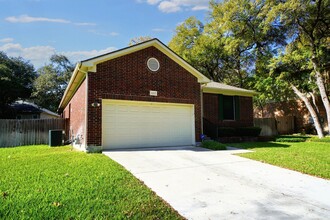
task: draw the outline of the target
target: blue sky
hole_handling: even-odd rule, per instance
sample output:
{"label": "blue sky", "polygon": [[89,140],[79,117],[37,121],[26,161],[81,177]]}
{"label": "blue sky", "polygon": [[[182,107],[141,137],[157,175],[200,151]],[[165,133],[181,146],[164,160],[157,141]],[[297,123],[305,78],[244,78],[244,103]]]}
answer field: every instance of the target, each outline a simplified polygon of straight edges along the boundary
{"label": "blue sky", "polygon": [[147,36],[156,37],[166,44],[168,43],[174,34],[175,27],[190,16],[195,16],[202,21],[206,20],[208,13],[208,0],[87,0],[0,0],[1,9],[0,12],[0,51],[4,51],[10,56],[20,56],[28,60],[37,67],[47,63],[50,56],[55,53],[64,54],[74,62],[105,53],[128,46],[130,39],[141,36]]}

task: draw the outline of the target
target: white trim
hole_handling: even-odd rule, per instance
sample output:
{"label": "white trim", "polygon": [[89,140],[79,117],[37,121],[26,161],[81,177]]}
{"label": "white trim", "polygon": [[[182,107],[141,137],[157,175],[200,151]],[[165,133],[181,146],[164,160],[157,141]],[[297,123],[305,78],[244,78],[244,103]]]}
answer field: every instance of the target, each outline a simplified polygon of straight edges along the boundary
{"label": "white trim", "polygon": [[216,82],[211,82],[206,84],[202,87],[203,93],[220,94],[231,96],[241,96],[252,97],[258,93],[252,90],[249,90],[236,87]]}
{"label": "white trim", "polygon": [[[156,58],[152,57],[148,59],[147,62],[147,66],[149,70],[153,72],[157,72],[158,71],[160,67],[160,63],[159,62]],[[151,61],[152,62],[156,62],[157,66],[157,67],[156,69],[152,69]]]}

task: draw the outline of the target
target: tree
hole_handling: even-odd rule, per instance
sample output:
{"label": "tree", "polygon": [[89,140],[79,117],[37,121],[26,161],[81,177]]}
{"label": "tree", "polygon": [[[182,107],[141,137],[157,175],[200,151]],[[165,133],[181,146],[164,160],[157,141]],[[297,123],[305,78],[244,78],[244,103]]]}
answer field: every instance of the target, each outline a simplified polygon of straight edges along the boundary
{"label": "tree", "polygon": [[[330,36],[330,0],[293,0],[279,1],[275,0],[273,1],[269,1],[270,9],[268,15],[268,22],[278,22],[287,27],[288,40],[291,41],[289,53],[285,53],[287,57],[291,57],[294,61],[296,54],[301,54],[305,61],[300,67],[306,66],[307,65],[311,67],[307,78],[302,76],[300,83],[308,81],[311,84],[316,84],[318,93],[321,97],[324,106],[326,110],[328,126],[328,132],[330,135],[330,104],[327,90],[325,84],[325,79],[328,74],[330,60],[329,57],[330,46],[329,42]],[[298,89],[297,85],[292,83],[291,86],[296,94],[304,101],[307,107],[310,106],[309,109],[315,123],[316,127],[320,126],[316,116],[313,112],[312,105],[308,101],[308,94]],[[323,137],[323,133],[317,128],[319,137]]]}
{"label": "tree", "polygon": [[282,101],[292,98],[294,94],[304,101],[313,118],[320,137],[324,136],[319,121],[318,111],[313,101],[316,95],[320,95],[327,113],[328,125],[330,130],[330,122],[329,87],[325,82],[329,82],[330,56],[330,9],[329,0],[225,0],[221,2],[210,1],[211,10],[208,22],[202,26],[200,22],[195,19],[188,19],[176,29],[176,33],[169,45],[173,50],[193,64],[197,69],[214,80],[241,87],[256,89],[259,93],[255,100],[261,107],[269,100]]}
{"label": "tree", "polygon": [[50,63],[38,69],[37,72],[38,76],[34,83],[34,87],[32,95],[32,98],[35,103],[40,106],[48,109],[52,111],[56,111],[58,107],[69,81],[72,73],[74,69],[74,65],[68,60],[68,58],[63,55],[56,55],[56,54],[50,57]]}
{"label": "tree", "polygon": [[131,39],[129,43],[129,47],[130,46],[140,43],[153,39],[152,37],[148,36],[139,36],[141,37],[136,37]]}
{"label": "tree", "polygon": [[32,86],[34,78],[35,80],[36,74],[33,65],[19,57],[17,58],[13,57],[9,57],[4,53],[0,51],[0,117],[4,117],[7,113],[8,105],[9,105],[18,99],[25,99],[30,97],[32,90]]}
{"label": "tree", "polygon": [[265,1],[233,0],[227,1],[219,3],[212,1],[210,5],[211,10],[209,22],[203,26],[203,24],[195,18],[189,18],[182,24],[176,28],[176,34],[169,43],[169,47],[191,63],[199,70],[213,80],[241,87],[248,87],[248,81],[249,77],[257,72],[265,71],[266,63],[273,54],[276,49],[275,45],[281,46],[285,43],[279,26],[274,27],[265,23],[266,17],[264,11],[265,5]]}
{"label": "tree", "polygon": [[314,122],[315,128],[319,137],[322,138],[323,136],[323,130],[322,126],[320,122],[320,116],[313,98],[314,98],[314,91],[318,89],[311,75],[312,68],[311,63],[308,62],[308,57],[306,57],[302,44],[293,42],[287,45],[285,53],[284,53],[277,57],[273,58],[271,68],[270,70],[273,77],[280,81],[281,84],[285,85],[289,88],[304,102]]}

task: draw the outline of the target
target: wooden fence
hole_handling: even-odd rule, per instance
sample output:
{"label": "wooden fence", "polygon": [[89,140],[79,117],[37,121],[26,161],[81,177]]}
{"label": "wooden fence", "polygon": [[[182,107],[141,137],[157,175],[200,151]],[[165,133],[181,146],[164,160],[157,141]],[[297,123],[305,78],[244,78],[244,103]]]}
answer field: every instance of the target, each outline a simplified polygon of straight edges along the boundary
{"label": "wooden fence", "polygon": [[262,129],[260,135],[261,136],[274,136],[278,134],[276,126],[276,122],[275,118],[254,118],[254,126],[259,127]]}
{"label": "wooden fence", "polygon": [[277,117],[276,119],[277,125],[277,129],[279,134],[293,134],[295,129],[294,116],[284,116],[282,117]]}
{"label": "wooden fence", "polygon": [[66,130],[66,123],[65,119],[28,119],[24,120],[8,119],[0,119],[0,147],[21,146],[26,145],[49,144],[49,130],[55,130],[57,129]]}
{"label": "wooden fence", "polygon": [[254,126],[262,128],[260,135],[261,136],[274,136],[280,134],[293,134],[295,130],[294,117],[295,116],[283,116],[285,117],[267,118],[254,118]]}

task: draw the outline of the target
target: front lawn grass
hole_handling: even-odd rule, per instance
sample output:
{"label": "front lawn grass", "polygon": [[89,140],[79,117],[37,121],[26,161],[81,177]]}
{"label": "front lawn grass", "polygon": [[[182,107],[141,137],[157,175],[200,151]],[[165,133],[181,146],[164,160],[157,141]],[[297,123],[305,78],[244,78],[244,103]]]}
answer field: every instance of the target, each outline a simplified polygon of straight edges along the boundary
{"label": "front lawn grass", "polygon": [[102,154],[88,154],[72,150],[68,147],[61,147],[51,148],[47,146],[25,146],[12,148],[0,148],[0,219],[183,219],[180,215],[149,189],[121,166]]}
{"label": "front lawn grass", "polygon": [[256,152],[249,153],[239,154],[240,156],[260,161],[282,167],[298,171],[304,173],[328,179],[330,179],[330,144],[325,142],[301,142],[297,143],[287,142],[282,142],[278,143],[274,142],[252,142],[248,143],[244,143],[230,144],[230,146],[247,149],[250,149]]}

